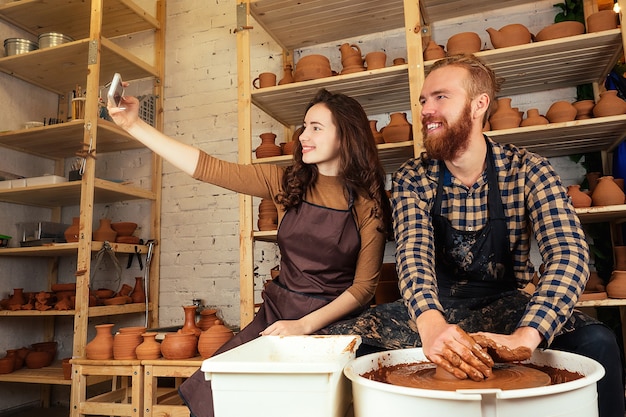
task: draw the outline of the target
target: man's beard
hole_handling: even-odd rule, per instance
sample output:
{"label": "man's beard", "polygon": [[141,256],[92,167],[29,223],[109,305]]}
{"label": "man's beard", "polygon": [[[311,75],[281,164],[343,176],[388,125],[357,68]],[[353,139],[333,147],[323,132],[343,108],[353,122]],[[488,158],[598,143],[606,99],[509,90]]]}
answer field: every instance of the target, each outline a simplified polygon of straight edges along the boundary
{"label": "man's beard", "polygon": [[440,160],[453,160],[461,153],[466,150],[469,144],[470,133],[472,128],[471,109],[470,103],[467,104],[458,120],[451,125],[448,124],[446,120],[441,121],[443,130],[441,132],[429,134],[426,127],[428,123],[432,121],[430,117],[427,117],[422,120],[422,130],[424,141],[424,146],[429,158]]}

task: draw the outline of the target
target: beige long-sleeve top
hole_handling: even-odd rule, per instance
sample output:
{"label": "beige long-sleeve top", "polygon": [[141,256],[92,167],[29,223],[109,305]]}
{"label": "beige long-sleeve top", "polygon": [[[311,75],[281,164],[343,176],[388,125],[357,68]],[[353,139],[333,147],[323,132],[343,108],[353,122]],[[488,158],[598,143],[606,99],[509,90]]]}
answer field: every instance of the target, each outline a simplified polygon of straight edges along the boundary
{"label": "beige long-sleeve top", "polygon": [[[284,168],[270,164],[262,164],[246,165],[228,162],[213,157],[201,151],[193,178],[206,182],[237,192],[263,198],[273,198],[281,189],[282,178],[285,172]],[[378,281],[385,245],[385,236],[377,230],[382,222],[373,216],[374,201],[355,195],[354,210],[355,219],[361,238],[361,245],[353,283],[347,290],[362,306],[367,304],[371,301]],[[307,191],[306,200],[310,203],[334,209],[347,210],[348,204],[344,186],[338,177],[331,177],[319,175],[316,184]],[[285,213],[281,205],[277,205],[279,216],[279,225]]]}

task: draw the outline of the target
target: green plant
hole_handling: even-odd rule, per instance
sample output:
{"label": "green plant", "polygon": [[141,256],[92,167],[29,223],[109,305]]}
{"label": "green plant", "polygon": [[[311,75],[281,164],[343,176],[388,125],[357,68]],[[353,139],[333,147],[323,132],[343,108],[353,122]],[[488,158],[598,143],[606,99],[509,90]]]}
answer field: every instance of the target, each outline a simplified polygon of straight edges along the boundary
{"label": "green plant", "polygon": [[561,12],[557,13],[554,20],[556,24],[563,21],[578,21],[584,24],[585,22],[584,15],[583,0],[565,0],[564,2],[555,4],[553,6],[561,9]]}

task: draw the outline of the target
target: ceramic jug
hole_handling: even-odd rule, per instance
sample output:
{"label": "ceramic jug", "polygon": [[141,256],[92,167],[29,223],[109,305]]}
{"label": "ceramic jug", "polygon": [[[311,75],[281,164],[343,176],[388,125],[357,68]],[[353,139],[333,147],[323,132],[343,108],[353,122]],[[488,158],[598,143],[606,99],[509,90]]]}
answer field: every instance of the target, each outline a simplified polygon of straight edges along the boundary
{"label": "ceramic jug", "polygon": [[617,90],[607,90],[599,94],[600,98],[598,102],[593,109],[593,113],[594,117],[601,117],[619,115],[626,113],[626,101],[622,100],[617,94]]}
{"label": "ceramic jug", "polygon": [[446,54],[442,46],[438,45],[434,40],[430,40],[428,44],[423,53],[424,60],[435,60],[439,59],[444,58]]}
{"label": "ceramic jug", "polygon": [[256,148],[255,153],[257,158],[264,158],[269,157],[278,156],[282,155],[282,151],[279,146],[275,144],[276,134],[269,132],[260,134],[261,144]]}
{"label": "ceramic jug", "polygon": [[96,332],[96,336],[85,346],[85,354],[87,359],[104,360],[113,359],[113,338],[112,329],[115,324],[102,324],[95,326]]}
{"label": "ceramic jug", "polygon": [[621,188],[616,184],[612,176],[605,175],[599,178],[597,185],[596,185],[592,194],[592,202],[593,206],[604,206],[625,204],[625,195]]}
{"label": "ceramic jug", "polygon": [[525,26],[521,24],[509,24],[498,30],[491,28],[486,29],[490,37],[490,39],[494,48],[501,48],[526,44],[531,42],[531,34]]}
{"label": "ceramic jug", "polygon": [[575,208],[579,208],[590,207],[592,203],[592,199],[590,195],[584,192],[580,189],[580,185],[576,184],[567,187],[567,194],[572,204]]}
{"label": "ceramic jug", "polygon": [[521,117],[518,110],[513,109],[511,106],[511,98],[504,97],[497,100],[497,110],[491,115],[489,119],[491,130],[498,130],[519,127],[521,121]]}

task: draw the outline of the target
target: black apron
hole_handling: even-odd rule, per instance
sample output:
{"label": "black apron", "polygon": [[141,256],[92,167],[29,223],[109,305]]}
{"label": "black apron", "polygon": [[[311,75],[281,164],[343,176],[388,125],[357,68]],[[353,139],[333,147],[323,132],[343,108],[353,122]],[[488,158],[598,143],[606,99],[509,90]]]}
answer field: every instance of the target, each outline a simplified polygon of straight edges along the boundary
{"label": "black apron", "polygon": [[[214,355],[219,354],[259,337],[259,333],[277,320],[296,320],[328,304],[352,285],[361,244],[360,234],[353,215],[353,198],[350,194],[348,210],[332,209],[304,202],[296,209],[289,209],[281,221],[277,238],[281,256],[280,276],[268,283],[262,293],[263,302],[253,321],[217,351]],[[202,372],[198,370],[180,386],[179,392],[194,417],[209,417],[214,416],[210,381],[206,381]]]}
{"label": "black apron", "polygon": [[444,191],[443,187],[446,180],[450,182],[450,175],[444,162],[440,163],[440,171],[437,192],[431,213],[433,221],[436,260],[435,264],[439,298],[442,303],[460,299],[490,297],[518,289],[513,269],[512,255],[509,248],[508,229],[500,194],[491,146],[487,142],[486,172],[488,185],[488,220],[482,229],[475,231],[461,231],[454,228],[448,219],[440,214]]}

